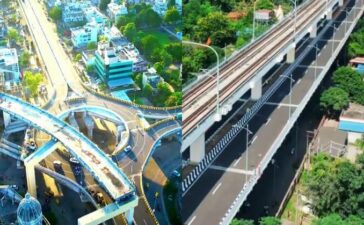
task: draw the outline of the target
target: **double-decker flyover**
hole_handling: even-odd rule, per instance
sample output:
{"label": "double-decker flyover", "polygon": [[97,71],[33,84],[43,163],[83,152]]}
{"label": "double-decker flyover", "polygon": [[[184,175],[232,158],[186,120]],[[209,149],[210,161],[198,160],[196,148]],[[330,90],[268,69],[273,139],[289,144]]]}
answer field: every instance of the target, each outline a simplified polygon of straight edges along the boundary
{"label": "double-decker flyover", "polygon": [[[57,142],[60,142],[75,157],[79,160],[82,164],[108,193],[117,203],[123,205],[123,201],[133,207],[124,210],[124,212],[128,210],[131,214],[130,218],[132,221],[133,209],[137,204],[136,190],[134,185],[109,157],[92,142],[81,133],[63,121],[49,113],[23,101],[15,97],[0,92],[0,110],[26,122],[35,128],[39,129],[52,136],[52,140],[48,142],[39,149],[24,159],[27,175],[29,193],[36,197],[36,190],[34,166],[56,149]],[[130,200],[135,203],[130,204]],[[110,211],[110,214],[114,213]]]}
{"label": "double-decker flyover", "polygon": [[269,70],[286,56],[287,62],[291,63],[295,61],[295,52],[296,44],[309,32],[311,37],[317,36],[317,25],[322,18],[331,19],[334,6],[343,4],[343,0],[308,0],[297,8],[297,13],[293,12],[258,39],[237,53],[233,55],[221,65],[219,78],[220,112],[216,112],[216,71],[212,69],[206,77],[197,81],[198,82],[185,91],[183,101],[183,141],[182,152],[190,146],[190,160],[195,163],[199,162],[203,159],[205,150],[205,133],[215,122],[214,118],[216,114],[220,114],[224,111],[229,110],[233,104],[241,98],[241,96],[251,90],[251,98],[255,100],[261,98],[262,86],[262,78]]}
{"label": "double-decker flyover", "polygon": [[[221,154],[217,154],[215,159],[205,169],[200,165],[194,169],[193,173],[188,175],[188,183],[184,180],[182,189],[185,189],[182,205],[187,206],[183,210],[184,223],[188,225],[201,224],[228,224],[232,219],[256,184],[277,150],[280,146],[309,100],[319,85],[341,50],[362,14],[364,2],[350,0],[346,2],[347,6],[339,8],[334,15],[334,20],[327,20],[317,37],[312,39],[297,59],[282,75],[287,76],[292,75],[292,90],[290,78],[285,79],[282,84],[279,78],[272,86],[278,84],[279,88],[276,92],[266,98],[262,105],[252,118],[252,123],[240,121],[231,129],[234,137]],[[246,132],[240,130],[239,126],[244,126],[248,123],[251,133],[248,140],[248,149],[245,148]],[[266,96],[269,90],[262,97]]]}

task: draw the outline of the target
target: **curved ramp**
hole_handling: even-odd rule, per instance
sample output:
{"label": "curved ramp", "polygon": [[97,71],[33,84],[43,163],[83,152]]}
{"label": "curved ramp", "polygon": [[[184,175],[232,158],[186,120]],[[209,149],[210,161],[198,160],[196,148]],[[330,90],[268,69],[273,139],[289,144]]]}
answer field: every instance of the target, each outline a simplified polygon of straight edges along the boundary
{"label": "curved ramp", "polygon": [[100,184],[111,196],[115,200],[121,199],[135,194],[135,187],[124,173],[107,157],[105,153],[101,150],[92,142],[81,133],[57,117],[47,112],[21,100],[15,97],[0,92],[0,109],[26,122],[34,127],[43,131],[52,136],[53,139],[58,141],[70,151],[73,156],[77,158]]}

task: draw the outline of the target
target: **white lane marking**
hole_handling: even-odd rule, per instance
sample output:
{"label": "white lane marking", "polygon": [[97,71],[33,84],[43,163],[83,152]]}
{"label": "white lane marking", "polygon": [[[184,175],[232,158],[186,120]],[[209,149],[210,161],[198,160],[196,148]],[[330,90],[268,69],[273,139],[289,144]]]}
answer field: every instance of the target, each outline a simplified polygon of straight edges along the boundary
{"label": "white lane marking", "polygon": [[215,194],[217,190],[221,187],[222,183],[220,182],[213,191],[212,194],[213,196]]}
{"label": "white lane marking", "polygon": [[302,79],[300,79],[295,83],[298,84],[300,83]]}
{"label": "white lane marking", "polygon": [[254,175],[254,171],[250,170],[247,171],[247,170],[238,169],[234,168],[228,168],[220,166],[215,166],[213,165],[208,168],[210,169],[219,170],[221,171],[235,173],[239,174],[243,174]]}
{"label": "white lane marking", "polygon": [[191,225],[196,218],[196,216],[194,216],[190,221],[188,224],[189,225]]}
{"label": "white lane marking", "polygon": [[259,136],[255,136],[252,141],[251,144],[253,144],[258,137]]}
{"label": "white lane marking", "polygon": [[271,120],[270,116],[265,125],[268,125]]}
{"label": "white lane marking", "polygon": [[241,157],[237,160],[236,161],[233,165],[234,166],[236,166],[239,162],[241,159]]}

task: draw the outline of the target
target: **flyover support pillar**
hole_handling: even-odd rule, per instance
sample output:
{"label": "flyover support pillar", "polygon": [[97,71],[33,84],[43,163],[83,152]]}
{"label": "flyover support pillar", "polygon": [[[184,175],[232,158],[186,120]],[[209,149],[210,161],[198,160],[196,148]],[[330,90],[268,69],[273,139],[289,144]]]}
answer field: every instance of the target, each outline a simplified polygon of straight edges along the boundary
{"label": "flyover support pillar", "polygon": [[94,138],[93,137],[93,130],[95,126],[95,122],[94,122],[92,117],[86,112],[84,112],[83,115],[83,119],[85,124],[87,128],[87,134],[90,139]]}
{"label": "flyover support pillar", "polygon": [[339,0],[339,5],[340,7],[343,6],[344,1],[343,0]]}
{"label": "flyover support pillar", "polygon": [[333,13],[331,9],[328,11],[327,12],[327,17],[326,15],[327,19],[327,20],[331,20],[332,18],[332,13]]}
{"label": "flyover support pillar", "polygon": [[204,133],[201,135],[191,144],[190,149],[190,157],[191,163],[196,164],[202,161],[202,160],[205,156],[205,135]]}
{"label": "flyover support pillar", "polygon": [[5,128],[10,124],[11,120],[11,115],[3,111],[3,116],[4,128]]}
{"label": "flyover support pillar", "polygon": [[35,172],[35,168],[33,164],[25,164],[26,173],[26,177],[27,183],[28,193],[35,198],[37,198],[36,185],[36,179]]}
{"label": "flyover support pillar", "polygon": [[251,96],[252,100],[258,100],[262,95],[262,78],[259,78],[259,79],[255,81],[256,82],[251,85]]}
{"label": "flyover support pillar", "polygon": [[128,225],[132,225],[134,220],[134,208],[129,209],[126,213],[127,221]]}
{"label": "flyover support pillar", "polygon": [[121,140],[118,139],[120,138],[122,133],[124,130],[124,126],[120,125],[118,126],[117,126],[115,134],[116,142],[117,145]]}
{"label": "flyover support pillar", "polygon": [[286,59],[287,57],[287,63],[293,63],[295,60],[295,46],[292,46],[290,50],[288,51],[287,55]]}
{"label": "flyover support pillar", "polygon": [[317,24],[314,24],[310,29],[310,38],[315,38],[317,35]]}

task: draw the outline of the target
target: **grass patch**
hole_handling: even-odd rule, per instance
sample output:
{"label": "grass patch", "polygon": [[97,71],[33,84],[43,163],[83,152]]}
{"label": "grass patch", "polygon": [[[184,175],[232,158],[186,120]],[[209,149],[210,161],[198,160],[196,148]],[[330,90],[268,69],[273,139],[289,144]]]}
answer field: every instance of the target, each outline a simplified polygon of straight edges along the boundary
{"label": "grass patch", "polygon": [[176,39],[172,37],[168,34],[167,33],[156,30],[152,30],[150,31],[144,31],[142,32],[146,35],[144,36],[150,35],[155,36],[159,41],[162,46],[166,46],[166,45],[177,41]]}

